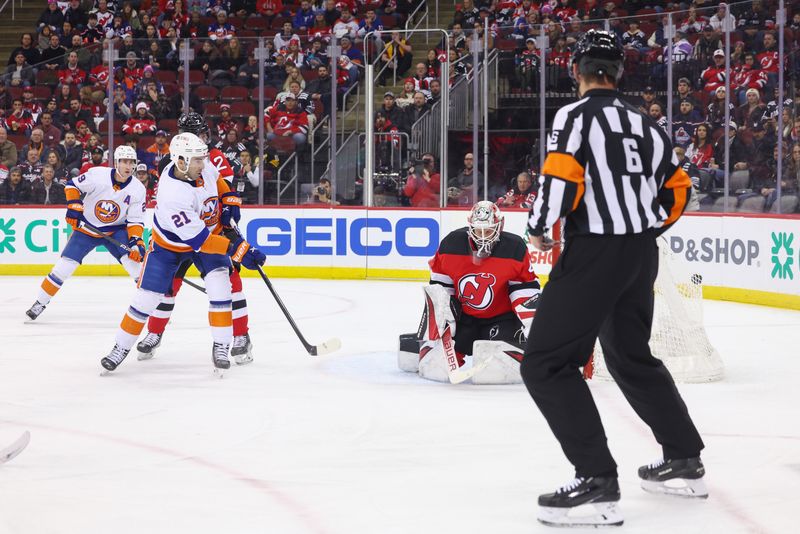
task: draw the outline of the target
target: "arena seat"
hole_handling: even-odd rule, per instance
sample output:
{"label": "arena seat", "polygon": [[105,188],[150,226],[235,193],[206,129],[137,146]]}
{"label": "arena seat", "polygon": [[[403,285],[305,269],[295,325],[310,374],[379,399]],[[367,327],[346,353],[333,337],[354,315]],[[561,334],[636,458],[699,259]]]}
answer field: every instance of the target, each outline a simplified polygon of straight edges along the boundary
{"label": "arena seat", "polygon": [[780,198],[780,202],[774,202],[769,211],[771,213],[777,213],[779,204],[780,206],[780,213],[795,213],[797,210],[799,204],[800,206],[800,198],[794,195],[784,195]]}
{"label": "arena seat", "polygon": [[245,117],[256,114],[255,106],[251,102],[247,101],[237,101],[231,103],[231,115],[235,117]]}
{"label": "arena seat", "polygon": [[738,212],[749,213],[763,213],[766,202],[766,197],[759,195],[755,196],[749,197],[743,200],[737,209]]}
{"label": "arena seat", "polygon": [[166,70],[160,70],[155,72],[155,77],[162,83],[177,83],[177,77],[175,72]]}
{"label": "arena seat", "polygon": [[219,91],[216,87],[208,85],[201,85],[193,89],[193,93],[202,101],[211,100],[216,100],[219,94]]}
{"label": "arena seat", "polygon": [[223,87],[219,94],[219,99],[224,102],[231,102],[231,103],[243,100],[248,97],[250,92],[248,88],[241,86],[230,85],[230,86]]}

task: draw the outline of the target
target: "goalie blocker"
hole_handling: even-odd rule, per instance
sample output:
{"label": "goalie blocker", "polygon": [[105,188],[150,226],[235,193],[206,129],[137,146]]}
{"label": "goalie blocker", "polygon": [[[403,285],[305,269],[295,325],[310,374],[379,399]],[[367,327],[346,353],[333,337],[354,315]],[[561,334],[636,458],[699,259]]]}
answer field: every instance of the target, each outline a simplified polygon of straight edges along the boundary
{"label": "goalie blocker", "polygon": [[[401,335],[399,340],[398,363],[401,370],[418,373],[424,378],[455,383],[471,378],[473,383],[490,384],[520,383],[521,348],[524,344],[534,316],[540,290],[526,245],[520,237],[503,231],[503,218],[498,207],[490,202],[480,201],[471,209],[467,227],[453,231],[444,238],[431,262],[431,284],[424,288],[425,308],[418,333]],[[465,358],[472,354],[472,367],[465,366]]]}

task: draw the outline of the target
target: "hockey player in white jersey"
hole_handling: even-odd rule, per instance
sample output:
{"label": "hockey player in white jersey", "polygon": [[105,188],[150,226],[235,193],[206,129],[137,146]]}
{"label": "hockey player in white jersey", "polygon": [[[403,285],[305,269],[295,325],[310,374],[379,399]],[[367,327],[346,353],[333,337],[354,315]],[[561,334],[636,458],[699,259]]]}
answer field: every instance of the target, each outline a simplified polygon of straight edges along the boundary
{"label": "hockey player in white jersey", "polygon": [[208,168],[208,148],[199,137],[190,133],[181,133],[172,138],[170,145],[171,163],[163,170],[159,183],[153,226],[153,240],[140,275],[138,289],[117,331],[115,347],[100,362],[107,371],[114,371],[128,354],[141,332],[147,320],[171,285],[174,275],[183,262],[190,260],[200,271],[205,281],[206,292],[209,299],[209,322],[213,338],[212,361],[217,371],[231,367],[228,355],[233,335],[231,286],[229,274],[232,259],[252,270],[265,263],[266,256],[239,236],[232,240],[221,234],[221,194],[225,189],[224,180],[214,181],[217,174],[209,175],[212,179],[205,179]]}
{"label": "hockey player in white jersey", "polygon": [[[146,201],[146,188],[132,175],[138,159],[135,151],[131,146],[121,145],[114,152],[114,167],[95,167],[68,182],[65,189],[67,201],[66,221],[74,229],[59,259],[42,283],[36,301],[26,313],[31,320],[35,320],[42,312],[64,283],[74,272],[89,252],[103,245],[122,265],[131,277],[137,278],[146,249],[142,239]],[[85,221],[115,240],[127,244],[130,252],[124,251],[93,231],[84,226]]]}

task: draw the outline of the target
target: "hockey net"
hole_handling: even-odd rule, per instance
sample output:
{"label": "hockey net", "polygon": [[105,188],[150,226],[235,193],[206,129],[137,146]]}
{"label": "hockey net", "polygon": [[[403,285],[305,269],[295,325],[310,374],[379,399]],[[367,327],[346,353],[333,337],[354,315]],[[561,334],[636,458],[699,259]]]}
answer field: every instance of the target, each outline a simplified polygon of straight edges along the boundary
{"label": "hockey net", "polygon": [[[722,359],[709,340],[704,325],[702,291],[702,276],[690,273],[669,249],[668,243],[659,238],[659,271],[654,286],[655,297],[654,316],[650,344],[653,355],[662,360],[676,382],[686,383],[710,382],[723,378],[724,370]],[[604,361],[602,349],[598,340],[593,357],[594,377],[612,380]]]}

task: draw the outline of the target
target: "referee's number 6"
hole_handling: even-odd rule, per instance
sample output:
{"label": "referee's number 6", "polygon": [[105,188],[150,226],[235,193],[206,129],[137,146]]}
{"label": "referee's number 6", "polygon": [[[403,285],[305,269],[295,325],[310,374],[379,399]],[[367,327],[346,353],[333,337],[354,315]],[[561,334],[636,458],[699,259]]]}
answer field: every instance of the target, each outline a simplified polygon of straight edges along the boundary
{"label": "referee's number 6", "polygon": [[637,150],[637,142],[633,139],[623,137],[622,142],[625,154],[627,170],[631,173],[643,172],[642,160]]}

